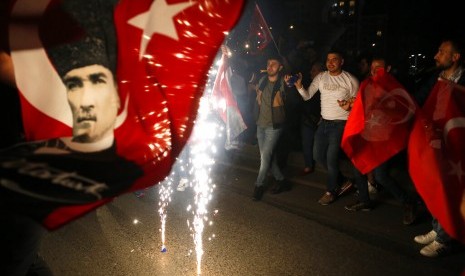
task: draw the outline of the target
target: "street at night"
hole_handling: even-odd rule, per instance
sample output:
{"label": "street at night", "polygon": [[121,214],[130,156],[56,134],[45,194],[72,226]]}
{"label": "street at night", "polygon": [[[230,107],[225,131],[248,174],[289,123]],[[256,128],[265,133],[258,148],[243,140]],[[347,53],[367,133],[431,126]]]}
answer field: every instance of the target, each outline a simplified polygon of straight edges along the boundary
{"label": "street at night", "polygon": [[[262,201],[254,202],[251,196],[258,167],[258,148],[247,145],[247,149],[228,157],[219,154],[211,176],[216,187],[208,209],[212,226],[206,226],[203,237],[204,253],[201,264],[202,275],[460,275],[465,268],[463,251],[456,254],[435,259],[423,257],[419,253],[421,246],[414,243],[413,236],[430,231],[430,219],[424,216],[419,218],[419,222],[411,226],[402,226],[402,208],[393,200],[388,198],[380,199],[372,212],[347,212],[343,206],[356,198],[352,192],[329,206],[321,206],[316,202],[323,190],[325,173],[318,170],[312,175],[296,176],[300,153],[293,153],[286,171],[295,186],[291,191],[276,195],[266,193]],[[181,192],[173,188],[172,201],[167,209],[166,242],[167,252],[161,253],[160,218],[158,214],[159,185],[148,190],[145,197],[138,198],[133,194],[127,194],[58,230],[47,234],[44,239],[40,253],[56,275],[196,275],[197,267],[193,240],[186,221],[192,219],[192,213],[185,208],[194,201],[191,187]]]}
{"label": "street at night", "polygon": [[108,276],[199,276],[280,276],[347,275],[362,276],[421,275],[465,276],[465,41],[462,14],[455,1],[407,0],[136,0],[6,0],[0,6],[0,111],[3,122],[0,152],[0,276]]}

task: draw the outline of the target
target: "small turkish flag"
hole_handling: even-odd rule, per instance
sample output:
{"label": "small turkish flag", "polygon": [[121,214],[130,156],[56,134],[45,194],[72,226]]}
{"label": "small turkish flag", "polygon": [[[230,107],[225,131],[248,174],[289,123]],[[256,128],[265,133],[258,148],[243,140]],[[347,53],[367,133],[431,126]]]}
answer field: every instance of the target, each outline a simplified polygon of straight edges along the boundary
{"label": "small turkish flag", "polygon": [[221,64],[218,69],[217,75],[212,90],[212,96],[216,98],[216,102],[220,103],[218,107],[218,111],[221,118],[226,125],[226,139],[225,148],[228,150],[237,147],[238,142],[237,138],[247,127],[245,124],[232,90],[231,79],[232,71],[229,65],[229,59],[226,54],[223,54],[221,60]]}
{"label": "small turkish flag", "polygon": [[273,37],[266,21],[258,5],[259,4],[255,4],[254,13],[253,13],[251,22],[250,22],[248,39],[251,44],[251,53],[255,53],[265,49],[268,44],[273,41]]}
{"label": "small turkish flag", "polygon": [[465,141],[465,88],[449,81],[438,80],[423,108],[416,116],[414,127],[410,137],[408,148],[409,160],[409,171],[416,188],[433,216],[437,219],[448,234],[465,244],[465,145],[463,141]]}

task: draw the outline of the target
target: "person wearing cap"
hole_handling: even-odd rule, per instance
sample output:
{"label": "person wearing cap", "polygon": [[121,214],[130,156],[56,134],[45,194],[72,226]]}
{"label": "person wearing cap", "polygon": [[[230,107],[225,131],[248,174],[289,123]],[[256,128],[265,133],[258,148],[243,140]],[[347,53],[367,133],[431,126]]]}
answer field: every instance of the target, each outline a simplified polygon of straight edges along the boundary
{"label": "person wearing cap", "polygon": [[[41,221],[51,211],[58,206],[90,203],[118,195],[129,188],[143,174],[142,170],[137,164],[118,155],[114,133],[120,102],[116,77],[116,35],[112,21],[104,21],[101,17],[112,19],[97,12],[98,5],[91,1],[73,1],[65,3],[63,7],[79,24],[85,34],[65,44],[44,45],[44,49],[64,85],[64,92],[67,96],[67,103],[70,107],[72,115],[72,136],[20,144],[3,151],[0,160],[0,174],[10,181],[0,188],[13,195],[11,199],[13,205],[15,196],[38,202],[43,210],[36,213],[35,218]],[[40,174],[36,173],[37,169],[43,172]]]}
{"label": "person wearing cap", "polygon": [[[111,54],[108,46],[116,45],[109,35],[112,31],[101,31],[101,22],[87,20],[96,24],[81,25],[86,29],[86,37],[64,45],[43,45],[64,85],[68,101],[64,101],[63,105],[69,104],[72,112],[72,136],[17,144],[0,151],[0,214],[3,224],[0,228],[0,275],[52,275],[51,271],[39,256],[40,242],[45,231],[44,225],[50,214],[61,207],[73,206],[91,203],[120,194],[129,188],[142,174],[141,168],[136,164],[118,155],[113,131],[120,103],[114,72],[115,56]],[[2,51],[0,62],[1,76],[0,81],[16,88],[16,82],[13,68],[15,64],[8,52]],[[88,14],[91,9],[73,6],[70,10]],[[85,1],[73,1],[78,6]]]}

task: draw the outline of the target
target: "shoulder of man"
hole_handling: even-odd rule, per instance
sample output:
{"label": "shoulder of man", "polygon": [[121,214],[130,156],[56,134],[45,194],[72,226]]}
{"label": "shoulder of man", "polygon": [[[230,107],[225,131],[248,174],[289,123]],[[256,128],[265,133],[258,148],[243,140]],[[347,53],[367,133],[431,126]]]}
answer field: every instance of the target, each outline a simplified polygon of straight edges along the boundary
{"label": "shoulder of man", "polygon": [[268,79],[267,76],[263,76],[259,79],[258,84],[257,86],[259,90],[263,90],[265,85],[266,85]]}
{"label": "shoulder of man", "polygon": [[343,74],[352,79],[353,79],[357,80],[358,83],[358,79],[354,74],[353,74],[347,71],[343,70],[342,73]]}
{"label": "shoulder of man", "polygon": [[457,84],[464,86],[465,86],[465,73],[464,71],[459,79],[458,78]]}
{"label": "shoulder of man", "polygon": [[313,80],[312,81],[312,82],[316,80],[317,81],[319,81],[321,79],[329,76],[329,71],[325,70],[326,71],[323,71],[317,74]]}

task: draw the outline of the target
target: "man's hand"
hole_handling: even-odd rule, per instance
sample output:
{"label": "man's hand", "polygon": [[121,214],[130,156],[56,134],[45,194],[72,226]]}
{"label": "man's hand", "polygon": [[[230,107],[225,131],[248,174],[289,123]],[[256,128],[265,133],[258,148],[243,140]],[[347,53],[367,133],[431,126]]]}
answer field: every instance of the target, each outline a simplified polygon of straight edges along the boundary
{"label": "man's hand", "polygon": [[[303,87],[302,82],[302,74],[299,72],[300,73],[296,74],[298,77],[296,81],[293,84],[297,89],[299,89]],[[285,81],[287,86],[290,87],[293,85],[290,83],[291,75],[285,75],[284,77],[284,81]]]}
{"label": "man's hand", "polygon": [[337,100],[338,103],[341,108],[347,111],[350,111],[352,107],[355,100],[355,98],[353,97],[346,100]]}

